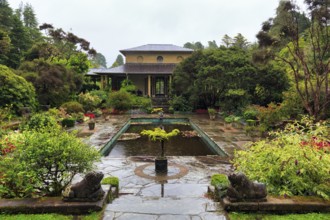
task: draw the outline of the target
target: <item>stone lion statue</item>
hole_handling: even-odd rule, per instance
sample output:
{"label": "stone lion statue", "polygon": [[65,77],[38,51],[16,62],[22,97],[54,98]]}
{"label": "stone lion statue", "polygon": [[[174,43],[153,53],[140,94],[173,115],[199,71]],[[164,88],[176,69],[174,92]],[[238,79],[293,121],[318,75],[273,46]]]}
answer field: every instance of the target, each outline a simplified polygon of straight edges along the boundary
{"label": "stone lion statue", "polygon": [[246,176],[245,174],[241,173],[234,173],[230,175],[229,174],[228,178],[230,182],[230,185],[227,190],[227,195],[228,199],[232,202],[247,201],[254,201],[258,202],[262,201],[266,201],[267,192],[265,184],[250,181]]}
{"label": "stone lion statue", "polygon": [[79,201],[83,202],[85,201],[90,202],[97,201],[103,198],[103,196],[105,193],[102,188],[100,183],[104,175],[100,172],[91,172],[86,174],[82,181],[72,185],[70,185],[62,192],[63,200],[66,201]]}

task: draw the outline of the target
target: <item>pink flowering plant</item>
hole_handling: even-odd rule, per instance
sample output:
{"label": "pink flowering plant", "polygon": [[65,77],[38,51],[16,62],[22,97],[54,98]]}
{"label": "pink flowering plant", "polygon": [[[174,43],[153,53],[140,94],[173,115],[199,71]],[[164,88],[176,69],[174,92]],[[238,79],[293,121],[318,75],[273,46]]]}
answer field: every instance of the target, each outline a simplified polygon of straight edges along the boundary
{"label": "pink flowering plant", "polygon": [[243,151],[236,151],[233,163],[237,171],[243,172],[250,178],[266,184],[268,190],[271,194],[287,196],[297,195],[308,196],[318,196],[328,200],[330,199],[330,178],[329,129],[324,123],[320,122],[314,123],[312,119],[305,117],[300,121],[288,124],[283,131],[271,132],[272,138],[255,142],[249,146]]}
{"label": "pink flowering plant", "polygon": [[84,116],[89,118],[90,119],[94,119],[95,118],[95,114],[91,113],[85,113]]}

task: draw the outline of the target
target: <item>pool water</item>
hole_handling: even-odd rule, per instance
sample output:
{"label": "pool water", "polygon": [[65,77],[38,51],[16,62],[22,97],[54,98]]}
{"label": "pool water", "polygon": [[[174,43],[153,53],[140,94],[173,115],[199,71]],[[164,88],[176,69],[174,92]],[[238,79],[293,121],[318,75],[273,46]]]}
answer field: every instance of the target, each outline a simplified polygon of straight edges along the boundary
{"label": "pool water", "polygon": [[[216,153],[209,148],[203,141],[200,137],[196,136],[190,137],[183,137],[186,136],[181,133],[178,135],[169,139],[169,141],[165,141],[165,156],[197,156],[216,155]],[[108,156],[113,157],[141,156],[157,156],[161,154],[161,149],[160,142],[156,142],[152,141],[146,136],[142,136],[138,138],[130,140],[118,140],[110,152]],[[141,130],[147,129],[145,130],[153,129],[159,125],[153,124],[131,124],[125,133],[133,134],[140,134]],[[193,131],[193,128],[188,124],[164,124],[164,129],[168,132],[174,129],[178,129],[181,131]]]}

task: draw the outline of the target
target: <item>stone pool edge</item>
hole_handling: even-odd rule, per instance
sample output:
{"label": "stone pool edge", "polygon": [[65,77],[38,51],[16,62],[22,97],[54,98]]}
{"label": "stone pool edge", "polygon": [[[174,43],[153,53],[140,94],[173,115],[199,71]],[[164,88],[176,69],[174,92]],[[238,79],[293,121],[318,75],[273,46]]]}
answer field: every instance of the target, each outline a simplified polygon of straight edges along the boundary
{"label": "stone pool edge", "polygon": [[[192,128],[197,131],[201,139],[210,149],[212,151],[218,155],[218,156],[225,157],[229,157],[229,154],[222,148],[205,132],[194,122],[189,118],[184,117],[180,118],[164,118],[160,121],[165,122],[168,121],[178,122],[189,123]],[[157,122],[161,120],[157,118],[140,117],[134,118],[130,117],[124,124],[116,133],[99,151],[100,152],[102,156],[107,156],[110,152],[114,146],[117,140],[120,136],[123,133],[128,129],[131,124],[136,122],[140,122],[144,120],[149,120],[151,124]]]}

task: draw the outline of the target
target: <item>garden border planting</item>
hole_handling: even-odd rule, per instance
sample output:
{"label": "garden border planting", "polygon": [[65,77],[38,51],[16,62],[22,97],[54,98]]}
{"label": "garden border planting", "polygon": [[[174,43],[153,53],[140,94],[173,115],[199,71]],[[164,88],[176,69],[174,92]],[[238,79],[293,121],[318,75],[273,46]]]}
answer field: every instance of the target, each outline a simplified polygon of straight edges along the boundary
{"label": "garden border planting", "polygon": [[298,201],[293,198],[291,199],[277,198],[271,197],[267,197],[267,202],[238,202],[234,203],[230,202],[227,198],[221,199],[221,203],[226,211],[231,212],[237,211],[242,212],[259,212],[282,213],[298,213],[321,212],[330,212],[330,202],[322,201]]}

